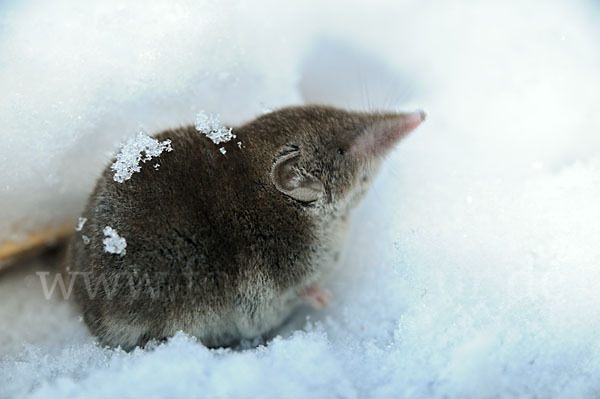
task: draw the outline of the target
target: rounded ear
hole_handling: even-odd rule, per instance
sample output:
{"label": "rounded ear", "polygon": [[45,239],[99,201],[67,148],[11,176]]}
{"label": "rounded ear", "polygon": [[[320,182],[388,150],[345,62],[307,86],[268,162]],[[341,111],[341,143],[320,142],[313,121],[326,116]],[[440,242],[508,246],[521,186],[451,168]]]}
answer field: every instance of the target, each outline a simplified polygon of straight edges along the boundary
{"label": "rounded ear", "polygon": [[298,201],[305,202],[314,202],[324,190],[323,184],[317,178],[310,174],[301,170],[297,165],[299,158],[299,153],[295,151],[278,158],[274,164],[271,171],[271,179],[276,188],[284,194],[289,196]]}

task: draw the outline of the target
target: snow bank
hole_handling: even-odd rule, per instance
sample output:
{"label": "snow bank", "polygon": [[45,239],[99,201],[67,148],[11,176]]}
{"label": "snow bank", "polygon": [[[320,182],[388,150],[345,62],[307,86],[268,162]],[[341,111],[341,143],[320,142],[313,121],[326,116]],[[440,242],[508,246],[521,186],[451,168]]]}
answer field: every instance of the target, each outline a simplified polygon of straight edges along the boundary
{"label": "snow bank", "polygon": [[284,6],[264,1],[245,6],[232,2],[168,2],[139,5],[34,2],[3,5],[0,38],[0,81],[5,95],[0,98],[3,142],[0,153],[7,166],[2,171],[2,235],[15,234],[15,227],[74,217],[94,179],[122,139],[143,127],[145,131],[192,122],[199,110],[221,114],[224,120],[236,122],[259,114],[264,109],[308,100],[365,108],[425,108],[429,118],[392,156],[356,217],[344,265],[329,285],[336,299],[325,313],[302,309],[281,329],[281,337],[255,350],[207,350],[183,333],[151,350],[129,354],[95,347],[70,304],[43,298],[38,275],[29,269],[0,280],[1,323],[0,397],[213,396],[309,397],[597,397],[600,390],[600,245],[600,112],[599,12],[597,3],[548,1],[465,2],[367,2],[360,4],[303,2]]}

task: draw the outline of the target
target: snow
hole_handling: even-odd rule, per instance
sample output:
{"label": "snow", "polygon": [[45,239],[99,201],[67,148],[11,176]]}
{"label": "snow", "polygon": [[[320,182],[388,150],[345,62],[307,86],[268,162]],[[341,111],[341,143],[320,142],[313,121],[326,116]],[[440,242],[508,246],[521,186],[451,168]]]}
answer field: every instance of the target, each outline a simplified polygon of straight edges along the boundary
{"label": "snow", "polygon": [[[120,151],[117,155],[115,161],[110,168],[115,172],[113,179],[120,183],[130,179],[133,173],[141,171],[140,161],[145,162],[150,160],[154,157],[158,157],[164,151],[168,152],[172,151],[171,141],[167,139],[161,142],[149,136],[140,131],[137,136],[129,139],[121,145]],[[156,163],[153,169],[158,169]]]}
{"label": "snow", "polygon": [[82,231],[83,227],[87,221],[87,218],[81,217],[78,218],[78,223],[75,229],[75,231],[79,231],[78,232]]}
{"label": "snow", "polygon": [[[195,126],[196,130],[203,133],[216,144],[225,143],[236,137],[232,132],[232,129],[226,127],[221,124],[219,115],[212,115],[202,111],[196,116]],[[224,155],[222,148],[220,148],[221,151]]]}
{"label": "snow", "polygon": [[208,350],[183,333],[151,349],[125,353],[96,346],[74,305],[57,297],[46,300],[38,272],[50,263],[37,258],[0,278],[0,398],[27,397],[319,397],[366,398],[521,397],[592,398],[600,394],[600,222],[600,114],[596,106],[600,101],[600,10],[597,1],[497,1],[301,2],[215,2],[157,1],[152,3],[27,1],[0,4],[0,131],[2,168],[0,172],[0,237],[17,237],[35,227],[77,219],[96,178],[118,149],[117,144],[141,128],[148,133],[191,123],[201,110],[233,124],[259,116],[263,110],[293,104],[321,102],[360,109],[425,109],[429,118],[394,151],[355,217],[342,267],[326,286],[335,295],[330,307],[322,312],[302,308],[280,329],[278,338],[256,348]]}
{"label": "snow", "polygon": [[105,237],[103,240],[104,250],[109,253],[118,255],[123,256],[126,254],[126,248],[127,244],[125,238],[121,237],[112,227],[106,226],[103,230]]}

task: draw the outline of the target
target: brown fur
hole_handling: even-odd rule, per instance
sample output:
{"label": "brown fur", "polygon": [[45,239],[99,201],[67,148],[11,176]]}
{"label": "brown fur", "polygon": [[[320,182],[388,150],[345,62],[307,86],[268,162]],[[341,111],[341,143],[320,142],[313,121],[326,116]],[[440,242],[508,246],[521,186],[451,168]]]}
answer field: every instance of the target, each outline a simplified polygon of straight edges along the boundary
{"label": "brown fur", "polygon": [[[330,272],[339,254],[339,235],[344,232],[350,208],[363,195],[385,152],[356,156],[353,146],[362,135],[367,134],[400,115],[356,113],[326,107],[310,106],[288,108],[262,116],[234,130],[236,138],[225,144],[216,145],[192,126],[161,132],[156,138],[171,140],[173,149],[142,165],[141,171],[122,183],[115,182],[110,167],[101,176],[82,216],[88,219],[81,233],[74,236],[69,247],[69,263],[76,272],[75,293],[90,330],[105,344],[130,349],[151,339],[164,339],[180,329],[196,336],[208,346],[229,345],[239,340],[266,333],[287,317],[297,302],[298,293]],[[282,193],[274,184],[271,171],[278,158],[298,150],[295,173],[313,176],[322,183],[323,191],[315,202],[302,202]],[[127,240],[127,253],[123,257],[105,252],[102,243],[104,226],[110,226]],[[92,299],[85,279],[94,287],[101,286]],[[80,234],[88,236],[91,242],[85,246]],[[101,287],[102,278],[108,283],[108,289]],[[161,165],[157,171],[151,166],[157,161]],[[222,146],[228,151],[223,155],[217,149]]]}

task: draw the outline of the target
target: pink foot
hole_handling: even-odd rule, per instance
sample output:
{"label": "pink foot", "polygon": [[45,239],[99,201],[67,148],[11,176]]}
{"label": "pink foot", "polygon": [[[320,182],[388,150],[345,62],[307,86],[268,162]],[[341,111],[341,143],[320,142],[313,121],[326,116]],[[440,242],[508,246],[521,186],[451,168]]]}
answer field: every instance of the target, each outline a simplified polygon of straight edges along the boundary
{"label": "pink foot", "polygon": [[304,291],[299,294],[302,300],[316,309],[323,309],[327,307],[329,303],[333,298],[331,292],[315,283],[315,284],[308,286]]}

